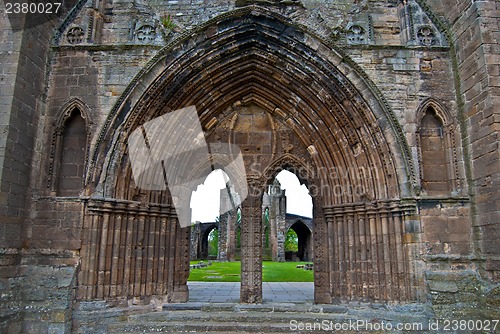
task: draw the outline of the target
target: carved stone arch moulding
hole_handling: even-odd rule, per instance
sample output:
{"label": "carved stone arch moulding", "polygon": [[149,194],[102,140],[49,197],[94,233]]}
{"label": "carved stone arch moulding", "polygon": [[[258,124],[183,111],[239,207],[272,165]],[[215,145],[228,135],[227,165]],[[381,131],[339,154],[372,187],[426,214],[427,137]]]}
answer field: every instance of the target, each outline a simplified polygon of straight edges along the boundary
{"label": "carved stone arch moulding", "polygon": [[47,175],[47,189],[51,195],[56,195],[56,183],[58,172],[58,165],[61,159],[62,141],[63,134],[67,121],[73,114],[75,110],[78,110],[81,117],[85,123],[86,137],[85,171],[85,176],[88,170],[90,146],[90,141],[93,123],[90,116],[89,107],[84,102],[77,98],[74,98],[66,103],[60,110],[55,119],[52,126],[53,128],[51,141],[48,170]]}
{"label": "carved stone arch moulding", "polygon": [[[402,197],[411,194],[410,184],[414,182],[415,172],[408,145],[398,122],[381,93],[357,65],[333,45],[278,14],[251,5],[225,14],[198,27],[189,35],[183,34],[164,48],[138,75],[130,84],[111,112],[100,133],[91,158],[92,173],[88,177],[96,185],[110,181],[109,176],[114,174],[110,169],[120,158],[128,133],[141,122],[179,107],[199,98],[198,104],[201,123],[206,124],[214,121],[214,114],[209,111],[221,110],[224,105],[213,105],[218,96],[211,96],[212,101],[204,100],[198,95],[205,82],[188,79],[187,68],[195,74],[189,79],[198,79],[203,72],[209,73],[214,66],[230,66],[231,56],[240,64],[246,60],[250,66],[290,66],[286,62],[286,54],[305,59],[306,51],[315,56],[310,60],[314,66],[321,69],[320,74],[303,72],[304,79],[288,70],[277,83],[284,85],[303,85],[301,81],[308,82],[317,97],[310,98],[310,107],[296,99],[292,104],[284,100],[279,101],[267,95],[262,101],[286,123],[300,131],[299,111],[311,110],[311,106],[321,109],[331,108],[330,116],[338,124],[344,124],[346,129],[352,127],[353,131],[346,131],[342,134],[356,154],[371,146],[359,141],[367,135],[383,145],[375,145],[380,151],[372,158],[384,160],[376,162],[397,178]],[[263,18],[275,21],[286,31],[279,37],[290,43],[276,45],[280,57],[268,57],[253,51],[250,44],[235,45],[235,37],[223,26],[230,25],[239,26],[243,21],[254,26]],[[242,88],[238,99],[244,94],[253,99],[262,99],[264,94],[257,85],[249,85]],[[325,91],[320,95],[319,74],[337,77],[330,92]],[[199,44],[216,42],[213,47],[222,46],[208,55],[198,47],[194,49],[188,41],[192,38],[199,40]],[[273,31],[265,31],[262,36],[271,36],[273,43],[280,43]],[[259,71],[250,78],[261,85]],[[168,102],[158,98],[161,90],[165,96],[170,96]],[[290,104],[281,110],[273,104]],[[229,39],[234,47],[222,48]],[[106,196],[112,194],[112,184],[110,189],[103,191]],[[215,35],[207,36],[206,31],[212,31]],[[354,159],[346,154],[343,159]],[[181,86],[187,89],[183,96]],[[254,45],[261,48],[258,40]],[[313,77],[315,82],[306,81]],[[319,119],[318,126],[324,121]],[[301,139],[305,141],[306,137],[302,135]],[[122,134],[117,135],[118,128]],[[316,149],[321,152],[319,145]]]}
{"label": "carved stone arch moulding", "polygon": [[304,184],[308,187],[316,185],[319,183],[318,174],[316,166],[316,163],[307,157],[298,157],[290,153],[286,153],[273,160],[265,171],[262,176],[262,182],[266,185],[272,185],[276,177],[281,171],[286,170],[294,174],[299,180],[301,184]]}
{"label": "carved stone arch moulding", "polygon": [[425,114],[425,113],[429,107],[433,108],[437,115],[442,121],[444,126],[451,126],[454,122],[452,115],[448,109],[448,108],[444,107],[440,102],[433,98],[426,98],[420,105],[417,111],[416,116],[416,121],[418,125]]}

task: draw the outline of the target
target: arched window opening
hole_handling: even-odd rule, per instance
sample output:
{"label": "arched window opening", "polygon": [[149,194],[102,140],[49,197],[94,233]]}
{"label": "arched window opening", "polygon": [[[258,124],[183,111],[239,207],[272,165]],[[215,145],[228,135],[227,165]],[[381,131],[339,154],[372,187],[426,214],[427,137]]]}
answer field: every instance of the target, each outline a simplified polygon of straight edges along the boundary
{"label": "arched window opening", "polygon": [[276,176],[276,180],[281,189],[286,191],[286,213],[307,217],[312,217],[313,206],[311,197],[305,184],[301,184],[297,176],[293,173],[284,169]]}
{"label": "arched window opening", "polygon": [[212,222],[220,218],[221,192],[221,189],[225,189],[228,177],[222,170],[216,169],[208,175],[203,183],[198,186],[196,190],[192,194],[190,203],[191,211],[191,221],[194,222],[198,221],[201,222]]}
{"label": "arched window opening", "polygon": [[66,122],[62,134],[60,152],[60,157],[57,181],[57,196],[78,196],[82,190],[83,186],[84,173],[87,139],[86,126],[84,121],[78,108],[74,108]]}
{"label": "arched window opening", "polygon": [[[312,248],[305,230],[310,233],[313,225],[312,220],[312,199],[306,186],[300,182],[297,176],[293,173],[283,169],[276,177],[263,196],[263,259],[266,260],[269,258],[273,261],[281,262],[290,261],[308,261],[312,260]],[[296,228],[295,221],[301,221],[304,228]],[[306,221],[309,227],[307,227],[303,222]]]}
{"label": "arched window opening", "polygon": [[421,153],[421,167],[422,189],[428,195],[442,195],[450,192],[450,183],[449,168],[446,150],[446,141],[443,122],[432,107],[428,107],[421,121],[419,136]]}
{"label": "arched window opening", "polygon": [[[197,189],[192,193],[190,205],[191,209],[191,218],[192,224],[199,227],[200,231],[205,231],[210,228],[207,233],[216,233],[209,236],[211,239],[206,241],[206,248],[204,239],[194,236],[191,237],[191,249],[200,249],[198,258],[207,258],[216,259],[220,261],[234,261],[238,255],[238,247],[236,247],[236,239],[237,227],[241,219],[241,213],[238,207],[241,201],[238,194],[235,190],[228,175],[222,169],[216,169],[209,174],[202,184],[198,185]],[[217,231],[210,230],[214,225],[217,229]]]}
{"label": "arched window opening", "polygon": [[241,209],[242,208],[238,207],[237,212],[237,224],[240,224],[241,222]]}
{"label": "arched window opening", "polygon": [[219,236],[218,229],[214,227],[208,235],[208,258],[211,259],[216,259],[218,255],[218,250]]}
{"label": "arched window opening", "polygon": [[284,248],[285,248],[285,253],[286,253],[290,254],[289,257],[288,255],[290,261],[291,260],[291,254],[290,253],[297,252],[298,250],[298,236],[296,232],[291,228],[286,233]]}

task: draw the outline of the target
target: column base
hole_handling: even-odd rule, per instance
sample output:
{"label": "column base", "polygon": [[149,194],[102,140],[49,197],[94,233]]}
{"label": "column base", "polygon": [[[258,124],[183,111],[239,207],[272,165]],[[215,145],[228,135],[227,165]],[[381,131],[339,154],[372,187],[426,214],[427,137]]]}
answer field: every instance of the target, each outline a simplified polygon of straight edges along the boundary
{"label": "column base", "polygon": [[315,291],[314,294],[314,303],[317,304],[332,304],[333,300],[331,295],[327,292]]}
{"label": "column base", "polygon": [[187,285],[184,285],[180,286],[174,286],[174,291],[170,294],[169,295],[168,302],[171,303],[184,303],[188,301],[189,299],[189,291]]}
{"label": "column base", "polygon": [[261,286],[255,287],[246,287],[242,286],[240,290],[240,301],[241,303],[254,304],[262,303],[262,291]]}

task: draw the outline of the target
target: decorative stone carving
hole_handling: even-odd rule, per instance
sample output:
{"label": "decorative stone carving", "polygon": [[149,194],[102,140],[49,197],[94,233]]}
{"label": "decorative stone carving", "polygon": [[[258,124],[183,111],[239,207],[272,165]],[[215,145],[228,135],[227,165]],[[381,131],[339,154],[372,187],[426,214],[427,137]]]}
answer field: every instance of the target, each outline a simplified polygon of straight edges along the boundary
{"label": "decorative stone carving", "polygon": [[149,24],[143,24],[136,32],[136,37],[139,42],[145,43],[149,43],[153,42],[156,38],[157,34],[156,28],[153,26]]}
{"label": "decorative stone carving", "polygon": [[353,24],[349,26],[347,34],[347,42],[350,44],[367,44],[368,40],[367,32],[365,28],[359,24]]}
{"label": "decorative stone carving", "polygon": [[402,1],[400,0],[387,0],[388,6],[389,7],[395,7]]}
{"label": "decorative stone carving", "polygon": [[248,179],[249,195],[242,203],[241,210],[242,217],[241,246],[242,253],[241,266],[242,273],[241,282],[240,298],[242,303],[262,303],[262,268],[261,264],[262,260],[262,199],[257,195],[264,186],[256,179]]}
{"label": "decorative stone carving", "polygon": [[236,0],[235,2],[235,6],[238,7],[242,7],[250,5],[272,6],[286,7],[287,6],[295,6],[304,7],[304,6],[300,0]]}
{"label": "decorative stone carving", "polygon": [[83,42],[84,36],[85,34],[83,28],[77,26],[69,29],[66,35],[68,43],[71,44],[79,44]]}
{"label": "decorative stone carving", "polygon": [[436,36],[432,28],[428,26],[424,26],[419,29],[417,33],[417,38],[420,45],[427,46],[432,46],[436,44],[437,40]]}

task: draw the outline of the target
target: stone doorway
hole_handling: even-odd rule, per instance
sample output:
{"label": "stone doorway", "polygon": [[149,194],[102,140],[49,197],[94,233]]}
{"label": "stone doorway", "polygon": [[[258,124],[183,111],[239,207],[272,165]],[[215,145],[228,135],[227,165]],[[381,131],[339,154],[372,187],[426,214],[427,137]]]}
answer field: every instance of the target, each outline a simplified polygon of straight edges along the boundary
{"label": "stone doorway", "polygon": [[[248,187],[248,196],[241,201],[241,259],[242,263],[240,301],[244,303],[262,302],[262,195],[282,168],[292,170],[308,187],[314,200],[312,243],[314,268],[314,302],[329,303],[339,299],[353,300],[402,301],[415,300],[422,281],[416,265],[416,250],[411,243],[417,233],[414,202],[401,200],[409,193],[415,174],[407,145],[395,118],[382,102],[377,90],[357,68],[353,67],[330,45],[310,34],[258,8],[245,8],[235,17],[226,17],[186,36],[173,48],[159,54],[118,102],[101,134],[102,139],[89,160],[94,193],[86,203],[83,233],[82,264],[79,276],[79,295],[81,299],[161,296],[170,302],[188,300],[189,247],[190,229],[180,225],[179,220],[186,212],[176,212],[176,202],[183,199],[171,194],[170,188],[147,191],[136,186],[132,177],[127,141],[132,133],[149,121],[183,108],[195,107],[205,139],[215,154],[223,144],[236,145],[241,151],[246,173],[244,182]],[[211,161],[213,168],[223,168],[231,162],[219,155]],[[189,175],[201,167],[194,164],[182,169]],[[238,180],[237,173],[228,177]],[[189,149],[190,143],[180,143]]]}
{"label": "stone doorway", "polygon": [[[305,266],[297,264],[300,270],[313,270],[313,256],[311,239],[313,223],[312,218],[286,212],[287,208],[286,197],[292,204],[303,206],[298,212],[296,207],[295,212],[311,214],[312,201],[304,185],[300,186],[300,182],[295,175],[287,171],[283,170],[263,194],[262,203],[262,261],[312,261]],[[211,173],[205,180],[202,187],[198,186],[191,199],[192,221],[196,220],[191,227],[191,260],[241,261],[241,255],[238,251],[241,247],[241,216],[240,196],[235,191],[229,176],[222,171],[216,170],[223,176],[216,181],[212,176],[215,172]],[[264,296],[262,300],[283,301],[313,301],[313,283],[308,284],[296,283],[292,273],[295,269],[288,269],[290,282],[279,283],[275,282],[263,282],[263,295],[267,292],[270,296]],[[209,282],[199,282],[191,281],[187,284],[190,289],[190,301],[200,301],[211,294],[211,290],[215,285],[217,290],[230,292],[230,296],[216,295],[206,301],[215,302],[234,300],[234,283],[220,282],[214,285]],[[208,236],[216,230],[218,231],[218,255],[209,256],[208,247],[210,241]],[[287,230],[296,230],[299,236],[294,249],[288,250],[284,238]],[[204,216],[201,211],[210,211],[206,203],[215,202],[214,198],[218,198],[219,204],[218,214],[211,212]],[[288,291],[283,291],[284,287],[297,286],[305,286],[302,290],[292,289]],[[213,216],[217,216],[216,222],[200,222],[199,219],[209,219]],[[207,261],[199,263],[207,270],[214,273],[211,266],[205,267]],[[283,188],[277,178],[284,173],[289,174],[282,177],[284,184]],[[193,270],[199,266],[195,264],[189,267]],[[289,193],[285,197],[285,188],[289,189]],[[204,287],[210,291],[203,291]]]}

